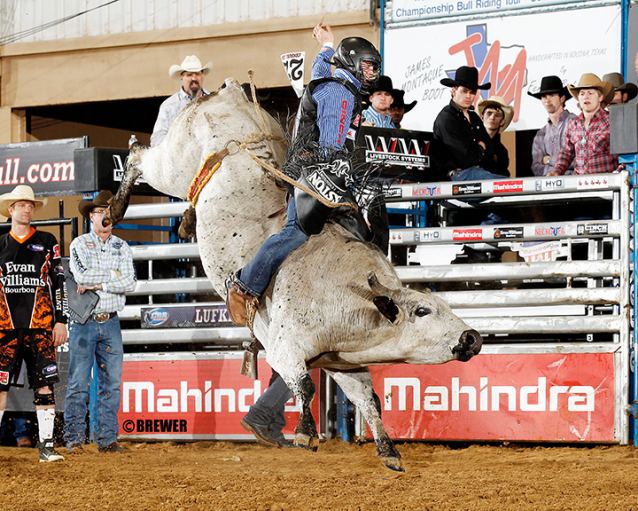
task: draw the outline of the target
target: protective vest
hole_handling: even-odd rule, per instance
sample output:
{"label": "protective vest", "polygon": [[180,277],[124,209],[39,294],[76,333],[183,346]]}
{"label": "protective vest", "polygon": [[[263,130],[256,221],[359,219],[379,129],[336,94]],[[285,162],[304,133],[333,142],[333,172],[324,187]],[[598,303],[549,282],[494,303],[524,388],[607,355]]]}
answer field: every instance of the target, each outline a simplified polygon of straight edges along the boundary
{"label": "protective vest", "polygon": [[303,136],[307,145],[318,143],[320,135],[319,129],[317,125],[317,104],[312,95],[316,87],[322,83],[331,82],[336,82],[341,84],[349,90],[354,96],[354,103],[352,117],[349,121],[348,130],[346,142],[343,147],[351,151],[354,147],[354,143],[360,120],[361,106],[361,97],[358,89],[350,81],[340,78],[328,77],[314,80],[308,83],[301,99],[296,118],[295,127],[293,133],[293,141],[299,136]]}

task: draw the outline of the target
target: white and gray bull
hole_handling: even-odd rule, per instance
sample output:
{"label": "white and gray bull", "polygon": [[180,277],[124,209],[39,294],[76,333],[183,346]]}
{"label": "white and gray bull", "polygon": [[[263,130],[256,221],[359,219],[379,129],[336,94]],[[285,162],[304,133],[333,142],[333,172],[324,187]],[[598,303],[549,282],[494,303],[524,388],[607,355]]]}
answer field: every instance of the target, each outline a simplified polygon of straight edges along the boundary
{"label": "white and gray bull", "polygon": [[[287,259],[273,279],[261,303],[254,322],[254,332],[265,348],[267,361],[281,376],[302,405],[302,414],[296,430],[296,445],[315,450],[319,441],[310,406],[315,390],[308,370],[319,366],[328,372],[362,413],[375,437],[378,454],[390,469],[403,470],[400,455],[384,430],[367,366],[382,364],[439,364],[454,360],[468,360],[480,351],[482,338],[453,313],[447,304],[429,292],[419,292],[403,287],[393,267],[379,250],[369,244],[358,241],[340,226],[328,224],[319,235],[313,236]],[[112,219],[116,222],[122,218],[134,182],[140,174],[156,189],[170,195],[185,198],[191,180],[210,153],[234,148],[202,191],[196,206],[198,246],[205,270],[219,296],[225,296],[225,279],[251,259],[266,237],[278,231],[284,219],[277,213],[284,206],[285,194],[249,153],[280,166],[285,152],[284,135],[278,123],[248,100],[238,83],[229,79],[217,93],[188,107],[175,121],[162,144],[152,148],[134,147],[131,153],[125,177],[111,208]],[[237,150],[237,143],[253,140],[246,150]]]}

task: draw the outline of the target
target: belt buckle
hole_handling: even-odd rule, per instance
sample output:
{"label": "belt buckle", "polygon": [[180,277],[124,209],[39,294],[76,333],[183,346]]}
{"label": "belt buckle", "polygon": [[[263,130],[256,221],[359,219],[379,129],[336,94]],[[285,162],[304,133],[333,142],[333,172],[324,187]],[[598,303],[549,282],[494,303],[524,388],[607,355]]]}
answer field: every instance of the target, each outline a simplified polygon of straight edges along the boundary
{"label": "belt buckle", "polygon": [[97,323],[104,323],[109,320],[110,316],[111,315],[107,312],[101,312],[103,313],[98,313],[94,314],[94,318]]}

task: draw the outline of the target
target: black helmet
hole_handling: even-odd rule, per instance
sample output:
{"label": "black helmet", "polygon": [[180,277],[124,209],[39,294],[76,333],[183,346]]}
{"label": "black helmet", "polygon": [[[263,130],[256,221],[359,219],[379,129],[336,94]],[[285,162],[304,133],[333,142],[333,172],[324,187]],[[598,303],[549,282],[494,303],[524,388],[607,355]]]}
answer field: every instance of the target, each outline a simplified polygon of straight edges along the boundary
{"label": "black helmet", "polygon": [[[373,44],[364,38],[358,37],[350,37],[342,40],[336,49],[333,58],[334,63],[338,68],[342,68],[347,70],[364,85],[371,86],[378,80],[380,73],[381,61],[381,57],[378,51]],[[375,76],[371,79],[366,80],[363,73],[361,64],[364,60],[375,64]]]}

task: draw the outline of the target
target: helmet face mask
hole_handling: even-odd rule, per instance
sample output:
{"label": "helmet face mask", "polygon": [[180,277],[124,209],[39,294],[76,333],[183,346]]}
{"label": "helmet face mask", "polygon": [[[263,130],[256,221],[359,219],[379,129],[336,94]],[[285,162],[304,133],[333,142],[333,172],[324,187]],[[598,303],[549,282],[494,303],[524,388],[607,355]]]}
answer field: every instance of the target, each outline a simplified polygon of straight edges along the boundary
{"label": "helmet face mask", "polygon": [[[352,37],[342,40],[336,49],[333,59],[335,65],[348,71],[367,88],[375,84],[380,75],[381,57],[374,45],[364,38],[356,37]],[[373,75],[367,77],[364,75],[363,66],[364,61],[373,65]]]}

